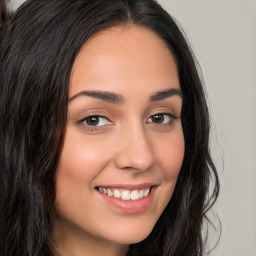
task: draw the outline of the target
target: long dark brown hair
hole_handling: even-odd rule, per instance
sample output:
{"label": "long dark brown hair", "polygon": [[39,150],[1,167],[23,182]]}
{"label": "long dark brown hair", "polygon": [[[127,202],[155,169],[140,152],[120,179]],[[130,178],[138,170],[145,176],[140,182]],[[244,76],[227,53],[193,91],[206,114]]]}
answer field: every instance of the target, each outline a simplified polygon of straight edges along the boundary
{"label": "long dark brown hair", "polygon": [[[181,90],[184,98],[181,117],[185,140],[185,156],[173,196],[150,235],[142,242],[130,245],[128,255],[179,256],[201,256],[205,254],[204,241],[202,235],[202,225],[206,218],[206,213],[215,201],[219,191],[218,176],[209,151],[209,115],[204,91],[194,56],[183,34],[171,16],[154,0],[28,0],[1,29],[0,39],[0,190],[0,256],[38,256],[55,255],[51,246],[52,220],[55,196],[54,176],[65,133],[70,75],[74,60],[85,43],[92,35],[113,26],[130,23],[150,29],[156,33],[165,43],[174,57],[178,68]],[[210,182],[214,192],[209,194]]]}

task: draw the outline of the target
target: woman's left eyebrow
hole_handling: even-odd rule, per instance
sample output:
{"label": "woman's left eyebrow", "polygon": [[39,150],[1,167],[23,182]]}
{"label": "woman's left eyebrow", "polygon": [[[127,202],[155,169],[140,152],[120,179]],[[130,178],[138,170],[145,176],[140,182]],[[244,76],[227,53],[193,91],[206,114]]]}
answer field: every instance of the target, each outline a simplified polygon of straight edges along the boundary
{"label": "woman's left eyebrow", "polygon": [[151,102],[160,101],[173,96],[178,96],[182,98],[183,98],[183,96],[180,90],[178,89],[170,88],[172,89],[169,89],[162,91],[157,92],[152,95],[151,94],[150,101]]}

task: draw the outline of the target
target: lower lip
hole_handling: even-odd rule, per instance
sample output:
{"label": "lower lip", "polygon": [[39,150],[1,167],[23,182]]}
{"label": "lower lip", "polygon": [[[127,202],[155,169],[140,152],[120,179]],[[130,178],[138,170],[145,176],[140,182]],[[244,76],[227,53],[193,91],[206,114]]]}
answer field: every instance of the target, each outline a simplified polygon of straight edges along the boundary
{"label": "lower lip", "polygon": [[154,199],[155,191],[156,187],[152,187],[147,197],[144,197],[138,200],[124,200],[117,198],[113,196],[109,196],[97,190],[97,191],[103,199],[109,203],[123,212],[128,213],[137,213],[145,211],[152,205]]}

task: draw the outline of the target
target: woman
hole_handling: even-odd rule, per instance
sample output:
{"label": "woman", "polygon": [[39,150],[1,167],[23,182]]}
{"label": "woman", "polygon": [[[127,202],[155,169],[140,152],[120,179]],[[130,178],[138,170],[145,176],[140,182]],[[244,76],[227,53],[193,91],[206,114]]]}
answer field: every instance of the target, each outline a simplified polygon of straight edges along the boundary
{"label": "woman", "polygon": [[[209,152],[209,117],[203,89],[191,50],[175,22],[155,1],[147,0],[130,1],[126,0],[78,0],[74,1],[60,0],[32,0],[26,2],[2,29],[0,48],[1,67],[0,76],[1,91],[0,95],[1,137],[1,219],[0,255],[155,255],[204,255],[205,249],[202,233],[202,225],[208,210],[217,199],[219,188],[218,176]],[[209,196],[209,179],[213,180],[214,192]]]}

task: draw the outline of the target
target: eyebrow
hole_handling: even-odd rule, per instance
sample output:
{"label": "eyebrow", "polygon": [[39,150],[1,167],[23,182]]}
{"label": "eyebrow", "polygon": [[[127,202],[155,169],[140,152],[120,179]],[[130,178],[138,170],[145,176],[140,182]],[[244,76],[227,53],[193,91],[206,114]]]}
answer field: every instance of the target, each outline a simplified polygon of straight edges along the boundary
{"label": "eyebrow", "polygon": [[76,98],[80,97],[81,96],[87,96],[102,100],[113,104],[123,104],[124,102],[124,97],[121,95],[116,93],[105,91],[82,91],[80,92],[69,99],[69,103],[70,102]]}
{"label": "eyebrow", "polygon": [[[79,97],[83,96],[87,96],[98,99],[114,104],[124,104],[125,100],[123,96],[117,93],[110,92],[106,91],[97,91],[94,90],[90,91],[82,91],[75,95],[70,98],[69,101],[70,102]],[[166,90],[157,92],[150,96],[149,101],[152,102],[160,101],[173,96],[178,96],[182,98],[183,98],[181,91],[179,89],[175,89],[171,88]]]}
{"label": "eyebrow", "polygon": [[172,89],[163,90],[165,91],[156,92],[155,94],[151,95],[150,100],[150,102],[160,101],[170,97],[173,96],[178,96],[182,98],[183,98],[181,91],[179,89],[175,89],[171,88]]}

